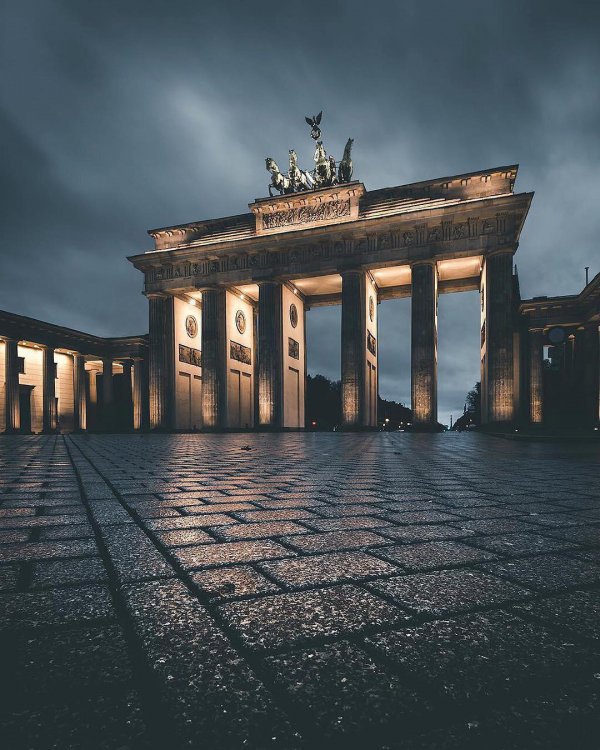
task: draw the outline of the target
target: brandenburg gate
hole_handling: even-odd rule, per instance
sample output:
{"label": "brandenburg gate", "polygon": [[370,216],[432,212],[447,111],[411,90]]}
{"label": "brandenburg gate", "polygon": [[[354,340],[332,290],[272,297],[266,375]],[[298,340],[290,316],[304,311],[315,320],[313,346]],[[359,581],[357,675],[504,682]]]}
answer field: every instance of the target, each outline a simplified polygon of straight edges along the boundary
{"label": "brandenburg gate", "polygon": [[339,166],[323,149],[318,117],[308,119],[316,145],[314,171],[304,172],[298,168],[295,151],[290,151],[290,170],[285,177],[271,158],[266,161],[276,195],[251,202],[249,213],[151,230],[154,249],[129,259],[145,276],[144,292],[149,302],[149,343],[150,427],[158,429],[295,429],[304,427],[306,360],[306,312],[316,306],[342,304],[341,333],[342,428],[367,429],[377,426],[378,362],[378,305],[392,298],[411,297],[411,384],[414,427],[433,430],[437,422],[437,315],[439,294],[479,290],[481,301],[482,422],[495,427],[515,421],[520,406],[518,295],[512,262],[533,193],[515,193],[516,165],[371,191],[352,177],[351,138]]}

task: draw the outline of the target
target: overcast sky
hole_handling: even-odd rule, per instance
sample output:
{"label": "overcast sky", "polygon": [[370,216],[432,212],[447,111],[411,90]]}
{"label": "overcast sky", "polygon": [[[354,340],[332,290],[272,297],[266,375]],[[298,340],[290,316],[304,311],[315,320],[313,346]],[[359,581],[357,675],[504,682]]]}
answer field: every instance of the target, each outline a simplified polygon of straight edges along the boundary
{"label": "overcast sky", "polygon": [[[142,277],[124,258],[149,248],[148,228],[245,212],[249,201],[266,194],[265,155],[285,163],[288,148],[296,147],[301,164],[309,165],[313,151],[304,117],[322,110],[325,148],[339,156],[349,135],[354,138],[355,177],[372,189],[519,162],[518,191],[536,191],[516,258],[523,296],[575,293],[581,289],[586,265],[599,272],[600,182],[600,6],[597,2],[505,1],[354,2],[238,2],[14,0],[3,5],[0,21],[1,266],[0,308],[106,336],[147,332],[147,302],[141,294]],[[465,393],[478,378],[479,311],[476,293],[440,297],[440,420],[462,409]],[[397,300],[380,305],[380,388],[382,396],[410,402],[410,300]],[[309,370],[339,378],[339,307],[309,312]]]}

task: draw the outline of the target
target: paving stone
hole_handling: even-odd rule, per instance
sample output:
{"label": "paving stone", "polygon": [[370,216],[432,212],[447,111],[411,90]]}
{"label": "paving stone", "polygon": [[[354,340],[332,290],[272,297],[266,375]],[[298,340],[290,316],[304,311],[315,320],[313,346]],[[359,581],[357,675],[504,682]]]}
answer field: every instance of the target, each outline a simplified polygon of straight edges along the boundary
{"label": "paving stone", "polygon": [[520,584],[540,591],[553,590],[568,587],[573,587],[600,582],[600,567],[565,556],[557,555],[541,555],[536,557],[486,564],[481,567],[494,575],[503,576]]}
{"label": "paving stone", "polygon": [[293,587],[303,587],[348,581],[355,581],[376,576],[393,575],[399,572],[397,567],[365,553],[361,552],[341,552],[337,553],[310,556],[261,564],[260,568],[281,583]]}
{"label": "paving stone", "polygon": [[195,505],[189,506],[185,504],[180,507],[189,515],[200,515],[218,512],[219,513],[225,513],[248,510],[256,510],[257,507],[247,502],[241,502],[239,503],[226,503],[199,505]]}
{"label": "paving stone", "polygon": [[286,692],[303,725],[310,727],[319,746],[324,747],[361,747],[378,747],[385,743],[395,742],[397,738],[422,725],[425,716],[430,708],[425,698],[407,687],[400,678],[373,661],[366,652],[352,643],[343,642],[266,658],[265,662],[278,689]]}
{"label": "paving stone", "polygon": [[408,616],[405,612],[368,592],[351,585],[344,585],[323,589],[282,594],[225,604],[220,608],[225,621],[237,631],[245,645],[253,649],[282,650],[325,637],[344,636],[362,631],[386,627],[408,620]]}
{"label": "paving stone", "polygon": [[267,559],[293,556],[295,553],[270,540],[262,540],[258,541],[252,541],[221,543],[199,546],[179,548],[172,552],[184,568],[189,569],[211,567],[229,564],[253,562]]}
{"label": "paving stone", "polygon": [[379,555],[397,564],[410,571],[425,571],[483,561],[498,558],[495,554],[481,550],[453,541],[437,541],[418,544],[389,546],[378,551]]}
{"label": "paving stone", "polygon": [[400,525],[425,524],[437,524],[448,521],[460,522],[461,518],[460,514],[454,514],[438,511],[428,511],[423,511],[400,513],[385,513],[383,517],[387,520]]}
{"label": "paving stone", "polygon": [[150,666],[160,683],[163,696],[176,720],[175,728],[181,741],[191,746],[218,747],[295,747],[296,741],[293,731],[272,701],[264,687],[233,647],[206,610],[178,581],[140,584],[125,588],[127,605],[134,620],[136,631],[143,644]]}
{"label": "paving stone", "polygon": [[215,527],[212,530],[215,535],[226,540],[233,540],[256,539],[270,537],[276,537],[288,534],[303,534],[307,533],[307,529],[299,524],[291,521],[253,523],[237,524],[219,527]]}
{"label": "paving stone", "polygon": [[4,545],[0,547],[0,562],[22,561],[74,557],[97,554],[97,548],[94,540],[82,541],[31,542],[24,544]]}
{"label": "paving stone", "polygon": [[470,540],[471,544],[484,549],[510,556],[534,554],[575,548],[574,544],[564,540],[556,539],[534,533],[522,533],[518,533],[493,536],[476,537]]}
{"label": "paving stone", "polygon": [[562,540],[576,544],[595,546],[600,546],[600,527],[594,526],[581,526],[583,527],[552,529],[544,529],[543,534],[548,537]]}
{"label": "paving stone", "polygon": [[397,527],[393,526],[379,527],[376,530],[382,535],[389,538],[406,543],[412,543],[433,540],[442,540],[461,539],[474,537],[475,531],[459,529],[452,526],[422,525],[420,526],[405,526]]}
{"label": "paving stone", "polygon": [[168,577],[174,575],[174,569],[157,549],[147,535],[140,528],[130,525],[119,527],[109,526],[102,528],[102,536],[107,547],[120,582],[128,582],[160,577]]}
{"label": "paving stone", "polygon": [[447,612],[457,612],[471,608],[502,604],[506,602],[523,600],[531,595],[526,589],[485,573],[469,570],[451,570],[432,573],[401,576],[368,584],[369,588],[392,599],[408,609],[433,615],[441,615]]}
{"label": "paving stone", "polygon": [[114,625],[104,626],[86,626],[81,628],[39,629],[14,632],[3,639],[0,648],[3,668],[0,672],[0,691],[11,705],[24,708],[43,699],[45,694],[61,694],[64,700],[70,700],[80,692],[92,689],[99,691],[108,686],[113,687],[119,684],[130,687],[132,675],[125,643],[120,627]]}
{"label": "paving stone", "polygon": [[284,537],[283,541],[288,545],[302,552],[324,552],[334,550],[354,549],[385,544],[390,544],[388,540],[370,531],[352,530],[342,530],[330,532],[311,534],[304,536]]}
{"label": "paving stone", "polygon": [[30,537],[31,531],[29,530],[11,530],[9,531],[0,531],[0,544],[9,544],[24,543],[28,541]]}
{"label": "paving stone", "polygon": [[238,519],[249,522],[291,521],[313,518],[315,517],[312,512],[301,509],[285,509],[283,510],[259,510],[238,512],[234,514]]}
{"label": "paving stone", "polygon": [[52,516],[48,515],[24,516],[11,517],[0,519],[0,529],[18,529],[33,528],[74,524],[80,524],[82,520],[82,515],[68,515],[67,514]]}
{"label": "paving stone", "polygon": [[600,591],[596,589],[589,591],[579,591],[521,604],[515,608],[516,612],[546,623],[550,627],[585,638],[600,641]]}
{"label": "paving stone", "polygon": [[149,521],[147,525],[151,529],[156,531],[185,529],[194,528],[200,528],[226,524],[231,524],[235,523],[234,519],[227,515],[215,513],[213,514],[200,515],[171,518],[163,518]]}
{"label": "paving stone", "polygon": [[359,529],[365,529],[388,526],[392,528],[391,524],[377,517],[359,516],[348,517],[328,519],[311,519],[303,522],[312,529],[323,532]]}
{"label": "paving stone", "polygon": [[0,629],[47,626],[85,623],[90,620],[111,618],[115,615],[111,598],[107,588],[99,585],[90,585],[29,593],[13,593],[0,596]]}
{"label": "paving stone", "polygon": [[2,735],[7,747],[15,750],[23,748],[45,750],[49,748],[99,750],[112,750],[122,748],[151,749],[151,744],[143,718],[139,696],[135,691],[123,692],[112,688],[104,694],[81,695],[70,699],[68,703],[49,700],[45,706],[29,708],[14,712],[3,724]]}
{"label": "paving stone", "polygon": [[249,566],[234,566],[236,567],[220,568],[198,571],[191,574],[191,578],[204,594],[209,596],[212,601],[223,600],[241,596],[256,596],[262,594],[274,593],[280,591],[279,587],[270,581],[263,575]]}
{"label": "paving stone", "polygon": [[107,579],[107,572],[99,557],[81,559],[53,561],[42,561],[34,563],[33,567],[31,584],[32,588],[60,586],[75,583],[90,582],[100,582]]}
{"label": "paving stone", "polygon": [[599,653],[592,656],[587,648],[556,636],[542,625],[529,623],[507,613],[499,612],[451,619],[437,620],[394,632],[368,637],[366,643],[377,651],[386,662],[391,661],[398,665],[404,673],[410,673],[420,681],[427,683],[432,693],[442,692],[463,703],[468,701],[505,694],[512,696],[517,689],[528,694],[536,695],[544,692],[546,681],[553,677],[563,680],[577,676],[591,681],[597,668]]}
{"label": "paving stone", "polygon": [[156,533],[157,536],[164,545],[168,546],[183,546],[199,544],[214,543],[215,539],[203,529],[182,529]]}
{"label": "paving stone", "polygon": [[19,567],[16,565],[0,565],[0,591],[12,591],[16,589],[19,573]]}
{"label": "paving stone", "polygon": [[75,524],[68,526],[45,527],[40,530],[40,541],[62,540],[81,539],[92,538],[94,534],[92,527],[88,522],[84,524]]}
{"label": "paving stone", "polygon": [[467,520],[463,522],[454,522],[454,526],[463,530],[472,531],[479,534],[496,535],[506,533],[529,532],[534,531],[532,525],[526,523],[520,519],[509,518],[507,519],[495,519]]}

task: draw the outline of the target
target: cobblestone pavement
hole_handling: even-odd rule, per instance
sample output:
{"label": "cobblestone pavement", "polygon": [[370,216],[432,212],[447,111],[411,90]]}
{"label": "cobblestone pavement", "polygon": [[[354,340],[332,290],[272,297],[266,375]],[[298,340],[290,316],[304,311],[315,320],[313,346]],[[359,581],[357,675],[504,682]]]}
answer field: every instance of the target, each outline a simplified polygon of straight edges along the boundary
{"label": "cobblestone pavement", "polygon": [[0,440],[0,590],[2,747],[8,748],[373,748],[506,748],[596,748],[600,726],[600,512],[597,446],[528,445],[479,435],[288,434],[284,435],[191,435],[6,437]]}

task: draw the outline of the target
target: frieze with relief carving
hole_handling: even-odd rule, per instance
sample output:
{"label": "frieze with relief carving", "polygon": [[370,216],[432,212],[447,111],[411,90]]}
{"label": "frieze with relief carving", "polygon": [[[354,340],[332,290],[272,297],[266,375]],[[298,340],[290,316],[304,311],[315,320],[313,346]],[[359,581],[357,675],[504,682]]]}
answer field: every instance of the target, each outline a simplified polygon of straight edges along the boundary
{"label": "frieze with relief carving", "polygon": [[[444,243],[489,236],[505,236],[511,232],[515,223],[515,216],[507,212],[492,218],[470,218],[464,222],[443,221],[437,225],[420,224],[413,229],[409,228],[372,234],[362,239],[349,239],[307,244],[298,244],[291,248],[272,251],[263,251],[223,256],[218,260],[205,260],[197,262],[186,262],[179,265],[170,264],[146,271],[146,285],[178,278],[203,277],[221,273],[276,267],[281,265],[310,263],[316,260],[332,260],[345,258],[364,253],[386,252],[392,250],[413,249],[432,244],[439,245]],[[332,202],[320,205],[312,205],[263,215],[263,221],[272,220],[276,222],[291,221],[318,221],[319,210],[331,210]],[[338,201],[339,204],[348,204],[348,201]],[[278,218],[278,214],[286,215]]]}

